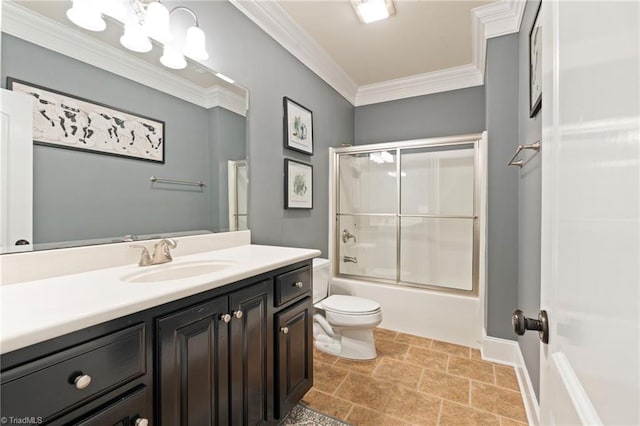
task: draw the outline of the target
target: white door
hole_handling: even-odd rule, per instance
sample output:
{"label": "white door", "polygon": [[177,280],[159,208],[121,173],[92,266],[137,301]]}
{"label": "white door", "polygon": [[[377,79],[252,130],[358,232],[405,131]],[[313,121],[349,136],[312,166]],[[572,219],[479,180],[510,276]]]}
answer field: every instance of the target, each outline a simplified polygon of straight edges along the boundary
{"label": "white door", "polygon": [[32,171],[33,135],[32,119],[33,103],[31,96],[0,89],[0,253],[32,250],[32,197],[33,175]]}
{"label": "white door", "polygon": [[640,425],[640,222],[640,1],[542,1],[543,48],[542,165],[542,308],[548,311],[551,331],[548,345],[541,345],[541,424]]}

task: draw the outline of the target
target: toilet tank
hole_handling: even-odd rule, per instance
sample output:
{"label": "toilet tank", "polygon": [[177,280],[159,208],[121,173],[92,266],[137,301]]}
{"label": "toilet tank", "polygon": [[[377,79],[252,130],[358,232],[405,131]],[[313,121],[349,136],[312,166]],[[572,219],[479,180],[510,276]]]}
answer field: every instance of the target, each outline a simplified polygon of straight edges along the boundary
{"label": "toilet tank", "polygon": [[330,277],[330,262],[328,259],[320,258],[313,258],[313,302],[314,304],[327,297]]}

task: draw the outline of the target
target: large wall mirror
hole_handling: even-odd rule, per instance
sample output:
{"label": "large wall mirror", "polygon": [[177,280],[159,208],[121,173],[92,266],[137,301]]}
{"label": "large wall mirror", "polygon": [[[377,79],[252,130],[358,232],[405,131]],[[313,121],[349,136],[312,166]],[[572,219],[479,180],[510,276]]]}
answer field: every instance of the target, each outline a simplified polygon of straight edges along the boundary
{"label": "large wall mirror", "polygon": [[[186,69],[175,71],[163,67],[157,62],[162,50],[156,46],[151,53],[138,54],[127,51],[117,43],[123,30],[118,21],[108,21],[105,32],[93,33],[75,27],[64,15],[71,1],[6,1],[2,2],[1,72],[2,88],[7,90],[7,79],[11,78],[159,121],[164,123],[164,163],[111,155],[61,146],[34,144],[32,157],[33,185],[19,195],[32,200],[31,235],[24,235],[28,245],[16,245],[19,239],[11,231],[11,215],[15,216],[17,184],[11,180],[11,169],[16,170],[19,164],[3,147],[3,169],[0,189],[3,193],[2,234],[12,234],[12,240],[3,240],[2,253],[148,239],[152,238],[246,229],[248,180],[246,157],[248,92],[244,88],[217,77],[216,72],[190,60]],[[50,95],[51,99],[34,99],[34,103],[61,104],[61,97]],[[43,107],[42,112],[64,117],[66,111]],[[7,206],[7,193],[13,196],[13,205]]]}

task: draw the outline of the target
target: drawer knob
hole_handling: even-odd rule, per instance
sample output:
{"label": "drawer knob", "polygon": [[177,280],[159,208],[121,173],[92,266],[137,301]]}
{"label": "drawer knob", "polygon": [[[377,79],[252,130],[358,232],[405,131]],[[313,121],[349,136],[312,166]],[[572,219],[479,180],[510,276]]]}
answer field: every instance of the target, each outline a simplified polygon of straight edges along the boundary
{"label": "drawer knob", "polygon": [[229,323],[231,320],[231,315],[227,313],[220,316],[220,319],[225,323]]}
{"label": "drawer knob", "polygon": [[232,314],[236,317],[234,318],[241,319],[243,316],[243,312],[240,310],[236,311]]}
{"label": "drawer knob", "polygon": [[144,418],[137,418],[135,421],[134,426],[148,426],[149,423],[148,419]]}
{"label": "drawer knob", "polygon": [[288,334],[289,330],[288,327],[281,327],[280,331],[284,334]]}
{"label": "drawer knob", "polygon": [[92,378],[88,375],[80,373],[74,380],[73,382],[78,390],[81,390],[87,388],[91,382]]}
{"label": "drawer knob", "polygon": [[297,282],[296,283],[295,281],[294,286],[298,288],[302,288],[303,286],[303,282],[299,281]]}

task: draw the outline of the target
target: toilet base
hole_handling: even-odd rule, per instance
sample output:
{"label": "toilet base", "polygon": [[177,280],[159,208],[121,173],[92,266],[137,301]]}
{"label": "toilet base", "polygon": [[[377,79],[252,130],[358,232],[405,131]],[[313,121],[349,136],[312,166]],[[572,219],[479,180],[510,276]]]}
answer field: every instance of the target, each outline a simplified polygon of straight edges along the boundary
{"label": "toilet base", "polygon": [[357,360],[371,360],[377,357],[374,337],[372,329],[346,330],[348,329],[334,329],[336,335],[330,336],[316,329],[314,329],[314,344],[317,349],[323,352],[339,357]]}

